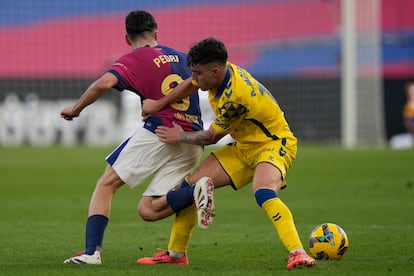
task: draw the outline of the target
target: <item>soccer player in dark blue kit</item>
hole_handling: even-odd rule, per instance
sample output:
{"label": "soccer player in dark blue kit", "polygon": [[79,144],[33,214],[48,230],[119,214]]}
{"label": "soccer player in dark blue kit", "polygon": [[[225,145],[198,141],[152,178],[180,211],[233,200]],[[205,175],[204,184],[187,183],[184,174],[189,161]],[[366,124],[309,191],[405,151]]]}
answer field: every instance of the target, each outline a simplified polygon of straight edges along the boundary
{"label": "soccer player in dark blue kit", "polygon": [[[123,142],[106,159],[108,164],[103,174],[98,181],[89,204],[88,219],[86,225],[86,249],[64,261],[64,263],[87,264],[101,264],[101,250],[105,230],[110,214],[112,195],[126,183],[132,190],[151,175],[155,176],[144,192],[138,206],[138,213],[146,221],[159,220],[179,211],[180,215],[176,217],[175,224],[191,221],[195,226],[197,214],[192,201],[197,200],[196,206],[206,206],[208,198],[205,194],[211,195],[212,183],[207,181],[201,181],[194,186],[182,184],[182,179],[189,174],[200,158],[203,150],[201,145],[178,144],[172,145],[160,141],[154,132],[157,127],[178,125],[187,132],[202,130],[203,126],[199,104],[198,94],[196,93],[166,107],[144,121],[143,128],[138,128],[134,134]],[[186,54],[157,44],[157,23],[150,13],[140,10],[129,12],[125,20],[126,28],[126,42],[131,46],[132,51],[119,58],[107,72],[90,85],[74,105],[64,108],[61,112],[61,117],[70,121],[79,116],[83,109],[94,102],[112,88],[134,91],[143,99],[157,100],[168,94],[183,80],[191,76],[191,72],[186,64]],[[170,238],[188,239],[189,233],[178,232]],[[181,200],[180,192],[186,197],[186,201]],[[171,205],[174,200],[179,203]],[[196,194],[202,197],[197,198]]]}

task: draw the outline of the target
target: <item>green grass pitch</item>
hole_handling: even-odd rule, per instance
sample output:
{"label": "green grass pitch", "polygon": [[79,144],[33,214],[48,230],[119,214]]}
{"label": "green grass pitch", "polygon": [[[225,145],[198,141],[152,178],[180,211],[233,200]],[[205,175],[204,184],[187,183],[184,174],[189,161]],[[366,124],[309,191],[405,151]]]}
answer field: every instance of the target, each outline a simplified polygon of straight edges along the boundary
{"label": "green grass pitch", "polygon": [[288,175],[288,188],[280,192],[279,196],[291,209],[299,232],[306,249],[309,234],[315,225],[325,222],[332,222],[341,226],[349,236],[349,250],[341,261],[319,261],[315,268],[290,271],[285,270],[287,253],[278,238],[268,219],[255,202],[250,185],[237,192],[228,187],[216,190],[215,202],[217,215],[212,226],[205,230],[195,228],[189,248],[190,266],[139,266],[135,263],[137,258],[152,255],[157,249],[167,247],[172,218],[157,222],[143,222],[136,213],[136,207],[145,185],[132,190],[124,186],[113,198],[111,219],[106,232],[102,254],[103,266],[62,265],[63,259],[84,249],[84,229],[89,199],[97,179],[103,171],[105,165],[104,158],[113,148],[60,147],[42,148],[0,148],[0,275],[289,275],[311,274],[316,275],[406,275],[414,272],[414,150],[395,151],[387,149],[378,150],[364,149],[349,151],[336,147],[321,147],[301,146],[299,150],[298,157]]}

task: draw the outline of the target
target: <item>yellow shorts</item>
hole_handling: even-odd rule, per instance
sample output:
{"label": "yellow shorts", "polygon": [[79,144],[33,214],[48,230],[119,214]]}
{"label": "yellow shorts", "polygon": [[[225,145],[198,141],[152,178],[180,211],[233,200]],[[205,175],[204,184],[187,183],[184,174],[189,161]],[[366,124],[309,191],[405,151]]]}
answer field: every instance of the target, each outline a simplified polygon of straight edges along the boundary
{"label": "yellow shorts", "polygon": [[248,184],[252,181],[255,169],[258,164],[264,162],[272,164],[280,170],[283,179],[282,188],[285,188],[286,184],[285,178],[287,171],[291,166],[296,156],[297,148],[297,139],[280,139],[263,144],[254,144],[244,145],[237,143],[229,144],[213,152],[212,152],[231,179],[233,188],[237,190]]}

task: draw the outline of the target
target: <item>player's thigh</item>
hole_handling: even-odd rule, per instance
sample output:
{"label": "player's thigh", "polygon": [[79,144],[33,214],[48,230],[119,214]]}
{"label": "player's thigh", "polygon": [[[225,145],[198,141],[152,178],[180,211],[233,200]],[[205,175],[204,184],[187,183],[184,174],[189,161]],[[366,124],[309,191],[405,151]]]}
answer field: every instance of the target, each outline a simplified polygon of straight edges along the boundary
{"label": "player's thigh", "polygon": [[231,180],[223,168],[220,163],[214,155],[210,154],[203,161],[199,166],[189,177],[190,183],[195,183],[201,178],[205,176],[211,177],[216,188],[230,184]]}
{"label": "player's thigh", "polygon": [[[215,182],[215,187],[218,187],[230,184],[236,190],[246,185],[251,182],[253,176],[254,170],[246,164],[243,157],[240,153],[238,148],[232,143],[214,151],[200,166],[200,170],[206,175],[212,177],[213,175]],[[200,173],[196,172],[199,177],[204,176]]]}
{"label": "player's thigh", "polygon": [[252,190],[255,191],[260,188],[267,188],[278,191],[281,189],[282,184],[283,180],[281,172],[276,166],[270,163],[266,162],[262,162],[257,165],[253,178],[252,185]]}
{"label": "player's thigh", "polygon": [[114,192],[118,190],[124,183],[124,182],[118,175],[114,169],[109,165],[107,165],[103,174],[99,179],[97,183],[96,189],[109,189],[113,191]]}
{"label": "player's thigh", "polygon": [[286,141],[282,140],[277,140],[267,144],[260,148],[258,148],[254,156],[255,168],[252,187],[254,191],[261,187],[276,189],[277,191],[286,186],[286,180],[285,178],[288,170],[291,166],[296,155],[296,145],[294,139],[291,146],[290,140]]}

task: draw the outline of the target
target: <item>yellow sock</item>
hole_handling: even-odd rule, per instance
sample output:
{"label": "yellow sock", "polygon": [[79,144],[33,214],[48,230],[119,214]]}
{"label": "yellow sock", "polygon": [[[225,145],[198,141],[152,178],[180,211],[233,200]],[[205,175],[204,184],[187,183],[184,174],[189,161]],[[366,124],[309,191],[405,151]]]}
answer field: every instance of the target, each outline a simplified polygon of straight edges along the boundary
{"label": "yellow sock", "polygon": [[182,210],[177,213],[171,232],[170,237],[168,248],[169,251],[183,253],[187,252],[188,245],[191,234],[193,228],[197,222],[197,215],[195,207],[192,205]]}
{"label": "yellow sock", "polygon": [[269,199],[262,204],[262,208],[269,217],[281,240],[284,245],[289,252],[299,249],[303,247],[301,242],[293,220],[293,217],[288,207],[277,197]]}

